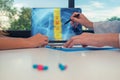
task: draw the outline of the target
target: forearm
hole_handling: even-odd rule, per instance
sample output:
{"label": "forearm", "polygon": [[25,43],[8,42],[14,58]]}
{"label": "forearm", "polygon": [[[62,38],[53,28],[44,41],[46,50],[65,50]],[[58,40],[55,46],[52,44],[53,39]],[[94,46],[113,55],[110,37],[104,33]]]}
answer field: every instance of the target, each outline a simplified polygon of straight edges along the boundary
{"label": "forearm", "polygon": [[95,28],[93,26],[94,23],[90,21],[85,24],[87,24],[86,27],[90,29],[91,29]]}
{"label": "forearm", "polygon": [[93,24],[94,32],[97,33],[120,33],[120,21],[102,21],[100,22],[94,22]]}
{"label": "forearm", "polygon": [[12,49],[25,48],[31,48],[32,46],[30,42],[25,38],[26,39],[22,38],[15,38],[3,37],[4,38],[0,38],[0,50],[8,49]]}
{"label": "forearm", "polygon": [[110,46],[118,48],[120,48],[119,43],[119,34],[115,33],[110,33],[106,34],[96,34],[96,37],[97,35],[100,43],[101,44],[105,46]]}
{"label": "forearm", "polygon": [[119,49],[120,47],[120,33],[119,35]]}

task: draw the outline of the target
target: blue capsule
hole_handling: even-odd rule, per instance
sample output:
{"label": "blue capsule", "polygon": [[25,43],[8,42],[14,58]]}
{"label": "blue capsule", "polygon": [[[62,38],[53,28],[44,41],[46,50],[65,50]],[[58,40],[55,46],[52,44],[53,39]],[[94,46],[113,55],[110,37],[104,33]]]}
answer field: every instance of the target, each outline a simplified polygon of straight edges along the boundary
{"label": "blue capsule", "polygon": [[58,65],[60,70],[62,71],[66,70],[67,66],[64,65],[60,63],[59,65]]}
{"label": "blue capsule", "polygon": [[48,70],[48,66],[44,66],[43,69],[44,70]]}
{"label": "blue capsule", "polygon": [[37,64],[33,64],[33,68],[36,69],[37,69],[38,65]]}

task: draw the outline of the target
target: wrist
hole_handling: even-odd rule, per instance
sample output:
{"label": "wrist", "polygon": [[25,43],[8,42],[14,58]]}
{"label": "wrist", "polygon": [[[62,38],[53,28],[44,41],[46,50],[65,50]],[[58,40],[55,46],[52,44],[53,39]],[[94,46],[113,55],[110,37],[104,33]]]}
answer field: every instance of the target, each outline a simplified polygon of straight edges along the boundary
{"label": "wrist", "polygon": [[101,37],[102,41],[101,39],[102,42],[100,43],[104,45],[104,46],[108,46],[117,47],[118,49],[119,45],[119,34],[115,34],[111,33],[112,34],[105,34],[101,35],[102,39]]}
{"label": "wrist", "polygon": [[35,41],[30,37],[31,38],[26,38],[26,41],[25,39],[27,46],[25,47],[32,48],[37,47],[36,41]]}
{"label": "wrist", "polygon": [[89,28],[93,28],[93,22],[89,22]]}
{"label": "wrist", "polygon": [[119,42],[119,49],[120,47],[120,33],[119,36],[119,40],[118,38]]}
{"label": "wrist", "polygon": [[93,28],[93,22],[88,21],[85,26],[87,27],[85,28]]}

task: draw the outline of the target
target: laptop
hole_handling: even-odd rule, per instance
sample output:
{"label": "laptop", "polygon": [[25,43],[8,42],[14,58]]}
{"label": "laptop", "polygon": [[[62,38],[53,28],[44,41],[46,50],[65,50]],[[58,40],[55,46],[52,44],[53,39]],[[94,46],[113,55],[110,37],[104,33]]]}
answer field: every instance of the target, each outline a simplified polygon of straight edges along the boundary
{"label": "laptop", "polygon": [[62,46],[63,46],[65,42],[66,42],[73,36],[78,35],[82,33],[82,26],[79,24],[77,27],[77,28],[72,27],[72,26],[69,21],[66,25],[65,23],[67,23],[65,22],[69,20],[71,16],[74,12],[78,12],[80,13],[83,11],[79,8],[32,8],[31,18],[32,26],[32,35],[38,34],[39,33],[48,37],[49,41],[48,45],[53,47]]}

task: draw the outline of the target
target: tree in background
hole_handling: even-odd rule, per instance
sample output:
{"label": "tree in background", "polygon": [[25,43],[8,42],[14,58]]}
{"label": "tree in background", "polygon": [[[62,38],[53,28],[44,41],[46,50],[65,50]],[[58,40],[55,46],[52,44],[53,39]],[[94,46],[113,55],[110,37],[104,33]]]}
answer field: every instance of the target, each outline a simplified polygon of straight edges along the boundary
{"label": "tree in background", "polygon": [[29,8],[23,8],[25,7],[21,8],[21,12],[19,13],[20,15],[19,14],[19,19],[15,20],[11,23],[11,28],[10,26],[9,30],[31,30],[31,9]]}
{"label": "tree in background", "polygon": [[108,21],[112,21],[116,20],[120,21],[120,18],[116,16],[114,16],[112,17],[107,19]]}
{"label": "tree in background", "polygon": [[1,12],[5,11],[9,11],[10,12],[12,8],[14,0],[0,0],[0,10]]}
{"label": "tree in background", "polygon": [[[10,20],[11,22],[12,21],[14,13],[15,14],[16,14],[16,10],[17,9],[13,8],[13,4],[14,0],[0,0],[0,25],[2,28],[7,27],[9,26],[7,25],[11,23],[9,22]],[[7,21],[7,22],[3,20],[6,20],[6,18],[9,19],[9,20],[8,22],[8,20]],[[5,19],[3,19],[4,16]]]}
{"label": "tree in background", "polygon": [[[31,28],[31,18],[30,20],[31,14],[31,9],[29,8],[24,8],[24,7],[20,9],[22,10],[18,11],[17,8],[13,7],[13,4],[14,0],[0,0],[0,15],[1,15],[9,18],[9,21],[6,23],[6,21],[4,22],[1,16],[0,17],[1,17],[0,20],[0,26],[1,26],[3,30],[4,29],[7,30],[5,29],[12,30],[30,30]],[[8,26],[9,25],[6,25],[2,26],[2,24],[7,24],[9,23],[10,25],[9,29]]]}

